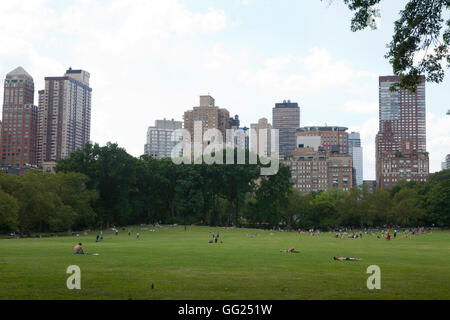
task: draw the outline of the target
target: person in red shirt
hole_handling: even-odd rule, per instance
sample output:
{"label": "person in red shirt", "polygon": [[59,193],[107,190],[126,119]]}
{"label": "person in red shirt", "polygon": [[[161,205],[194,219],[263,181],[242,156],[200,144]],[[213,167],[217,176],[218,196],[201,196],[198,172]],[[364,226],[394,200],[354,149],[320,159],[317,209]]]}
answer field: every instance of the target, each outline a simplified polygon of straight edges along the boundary
{"label": "person in red shirt", "polygon": [[389,233],[387,235],[387,240],[390,241],[391,237]]}

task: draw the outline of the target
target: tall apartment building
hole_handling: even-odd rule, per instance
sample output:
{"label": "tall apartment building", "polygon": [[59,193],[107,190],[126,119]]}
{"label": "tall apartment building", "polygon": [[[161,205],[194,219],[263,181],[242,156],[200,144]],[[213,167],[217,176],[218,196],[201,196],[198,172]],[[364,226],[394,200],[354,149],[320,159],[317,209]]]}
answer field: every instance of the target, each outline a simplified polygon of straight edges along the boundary
{"label": "tall apartment building", "polygon": [[[226,142],[226,130],[230,128],[230,118],[228,110],[215,105],[215,99],[209,95],[205,96],[200,96],[200,105],[192,108],[194,109],[184,113],[184,128],[189,131],[191,138],[191,142],[194,142],[195,137],[193,132],[198,130],[202,133],[202,137],[206,130],[211,129],[217,129],[221,132],[224,145]],[[202,138],[198,137],[199,141],[203,141]],[[191,145],[191,146],[193,150],[193,145]]]}
{"label": "tall apartment building", "polygon": [[37,165],[36,154],[37,126],[38,125],[37,118],[38,109],[34,104],[34,83],[33,79],[21,66],[6,74],[4,85],[3,120],[1,131],[1,147],[0,151],[1,155],[1,165],[5,167],[22,168],[27,165]]}
{"label": "tall apartment building", "polygon": [[[270,157],[272,149],[271,140],[271,131],[272,127],[266,118],[262,118],[257,121],[259,122],[251,125],[251,130],[253,130],[255,135],[254,137],[254,141],[250,141],[251,146],[251,150],[257,154],[261,157]],[[264,137],[262,142],[260,139],[260,133]],[[265,135],[263,131],[260,130],[266,130]],[[278,150],[275,150],[275,154],[276,152]],[[262,146],[261,148],[260,143]]]}
{"label": "tall apartment building", "polygon": [[[174,131],[178,129],[182,129],[183,123],[182,121],[169,120],[164,119],[164,120],[155,120],[155,126],[148,128],[147,135],[147,142],[144,147],[144,153],[158,159],[171,157],[173,149],[178,142],[179,141],[172,141],[172,135]],[[183,154],[180,152],[179,157]]]}
{"label": "tall apartment building", "polygon": [[313,126],[309,127],[304,127],[296,129],[297,142],[300,137],[321,136],[321,144],[327,152],[337,152],[343,154],[349,153],[349,135],[346,131],[349,129],[345,127],[329,126]]}
{"label": "tall apartment building", "polygon": [[91,105],[91,98],[92,90],[89,86],[90,74],[83,70],[74,70],[70,68],[66,71],[63,77],[45,77],[45,90],[39,91],[39,128],[38,151],[38,164],[44,167],[52,166],[59,159],[68,157],[72,152],[83,148],[90,139]]}
{"label": "tall apartment building", "polygon": [[296,148],[296,131],[300,126],[300,109],[298,103],[294,103],[289,100],[285,101],[282,103],[276,103],[272,111],[273,128],[279,130],[279,154],[283,156],[289,156]]}
{"label": "tall apartment building", "polygon": [[[396,76],[379,76],[379,131],[376,137],[376,152],[377,170],[376,175],[377,185],[382,189],[393,186],[401,177],[407,180],[420,180],[427,179],[429,174],[428,163],[428,153],[426,153],[426,131],[425,108],[425,78],[423,77],[415,92],[403,89],[395,91],[390,90],[391,85],[400,81],[400,78]],[[411,170],[408,175],[401,176],[397,175],[398,172],[389,170],[399,168],[390,166],[400,164],[396,159],[400,160],[403,158],[403,164],[410,162],[413,166],[410,169],[402,168],[402,170]]]}
{"label": "tall apartment building", "polygon": [[290,156],[280,161],[290,167],[294,187],[303,193],[307,193],[316,191],[336,189],[349,190],[352,186],[352,157],[348,154],[331,153],[326,151],[321,146],[318,151],[311,147],[302,147],[295,150]]}
{"label": "tall apartment building", "polygon": [[405,141],[400,152],[387,152],[383,153],[382,157],[378,158],[376,163],[377,177],[381,177],[381,185],[378,181],[377,184],[381,189],[391,188],[401,180],[412,181],[427,181],[429,177],[429,158],[427,153],[417,151],[413,149],[413,143],[409,141]]}
{"label": "tall apartment building", "polygon": [[348,137],[349,145],[349,153],[353,158],[353,186],[359,186],[363,184],[363,152],[360,138],[360,134],[355,132],[351,132]]}

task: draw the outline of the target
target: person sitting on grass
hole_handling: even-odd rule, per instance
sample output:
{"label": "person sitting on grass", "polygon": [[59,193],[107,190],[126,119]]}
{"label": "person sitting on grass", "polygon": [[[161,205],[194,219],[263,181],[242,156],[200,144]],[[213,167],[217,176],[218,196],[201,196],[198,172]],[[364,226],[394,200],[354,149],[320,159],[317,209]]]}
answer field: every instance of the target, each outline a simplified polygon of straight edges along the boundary
{"label": "person sitting on grass", "polygon": [[280,252],[291,253],[300,253],[297,251],[295,251],[295,248],[291,248],[287,250],[280,250]]}
{"label": "person sitting on grass", "polygon": [[82,243],[78,243],[74,248],[74,252],[72,253],[77,254],[84,254],[84,249],[83,251]]}
{"label": "person sitting on grass", "polygon": [[362,261],[362,259],[358,258],[352,258],[336,257],[337,256],[333,257],[334,260],[345,261]]}

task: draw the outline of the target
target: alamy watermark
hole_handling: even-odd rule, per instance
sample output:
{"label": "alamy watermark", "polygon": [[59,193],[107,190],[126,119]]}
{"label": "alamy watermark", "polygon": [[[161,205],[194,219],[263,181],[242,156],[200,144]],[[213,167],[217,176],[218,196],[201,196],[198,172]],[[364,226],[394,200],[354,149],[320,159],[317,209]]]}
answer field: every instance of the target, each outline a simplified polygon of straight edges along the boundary
{"label": "alamy watermark", "polygon": [[67,268],[66,272],[67,274],[71,274],[68,278],[66,282],[67,288],[70,290],[75,290],[73,289],[81,290],[81,270],[79,266],[75,265],[72,265]]}
{"label": "alamy watermark", "polygon": [[372,265],[367,268],[366,274],[367,273],[372,275],[368,277],[367,282],[367,288],[370,290],[376,289],[379,290],[381,289],[381,270],[379,266],[375,265]]}
{"label": "alamy watermark", "polygon": [[[202,121],[195,121],[194,126],[194,136],[186,129],[178,129],[173,132],[171,137],[172,141],[176,143],[171,152],[171,159],[174,164],[223,164],[227,165],[236,164],[240,165],[245,164],[258,164],[258,155],[261,166],[261,175],[276,175],[279,169],[279,133],[277,129],[261,129],[257,130],[252,128],[247,130],[231,129],[226,129],[226,139],[223,139],[223,135],[221,131],[215,128],[203,130]],[[246,159],[246,149],[248,145],[249,153],[248,159]],[[238,155],[235,158],[235,148]]]}

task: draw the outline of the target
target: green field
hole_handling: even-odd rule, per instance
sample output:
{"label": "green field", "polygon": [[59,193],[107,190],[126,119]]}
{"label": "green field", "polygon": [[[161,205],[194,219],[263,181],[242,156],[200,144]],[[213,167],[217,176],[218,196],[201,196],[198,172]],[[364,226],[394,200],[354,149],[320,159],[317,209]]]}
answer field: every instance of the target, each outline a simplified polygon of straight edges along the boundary
{"label": "green field", "polygon": [[[0,299],[225,299],[450,299],[450,236],[448,231],[435,232],[406,239],[401,235],[389,242],[367,234],[361,239],[335,239],[331,233],[323,233],[318,236],[288,232],[257,231],[259,237],[249,237],[248,233],[256,230],[200,227],[178,227],[172,228],[165,226],[158,232],[141,231],[141,240],[136,240],[137,226],[129,237],[127,231],[120,231],[119,236],[107,231],[103,242],[95,243],[95,231],[79,239],[87,252],[98,253],[98,256],[72,254],[73,247],[79,240],[75,237],[67,237],[32,239],[0,239]],[[78,265],[81,269],[81,290],[68,290],[66,286],[66,268],[71,265]],[[366,270],[369,265],[378,265],[381,269],[381,290],[367,290],[366,283],[368,276]],[[223,243],[213,244],[208,243],[210,230],[220,232]],[[359,262],[331,260],[334,255],[364,258]],[[291,254],[279,252],[294,246],[301,253]]]}

